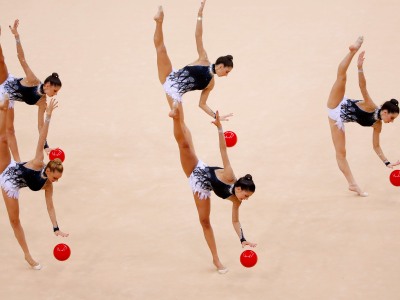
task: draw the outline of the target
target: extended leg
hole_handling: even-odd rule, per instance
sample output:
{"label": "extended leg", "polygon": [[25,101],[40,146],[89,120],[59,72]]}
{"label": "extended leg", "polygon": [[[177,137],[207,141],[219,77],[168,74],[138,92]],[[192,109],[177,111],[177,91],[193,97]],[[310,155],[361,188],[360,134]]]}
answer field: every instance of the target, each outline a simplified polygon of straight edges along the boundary
{"label": "extended leg", "polygon": [[337,107],[342,100],[345,94],[345,89],[347,77],[347,70],[354,56],[360,48],[363,42],[363,37],[359,37],[354,44],[349,47],[349,52],[341,62],[338,67],[337,78],[331,90],[328,100],[327,107],[333,109]]}
{"label": "extended leg", "polygon": [[188,178],[198,163],[198,159],[195,152],[190,131],[186,126],[184,122],[181,118],[183,111],[182,104],[179,104],[179,109],[176,110],[176,113],[173,119],[173,126],[174,136],[177,142],[179,149],[181,163],[183,170]]}
{"label": "extended leg", "polygon": [[[6,81],[6,80],[8,77],[8,71],[7,67],[5,63],[5,59],[3,54],[1,44],[0,45],[0,84],[1,84]],[[1,34],[1,30],[0,28],[0,32]]]}
{"label": "extended leg", "polygon": [[209,198],[201,200],[195,194],[194,197],[199,216],[199,220],[202,227],[205,239],[210,250],[213,258],[213,262],[220,273],[225,273],[227,270],[220,261],[218,254],[214,235],[212,227],[210,223],[210,213],[211,207]]}
{"label": "extended leg", "polygon": [[17,140],[15,135],[14,122],[14,108],[10,109],[9,110],[7,116],[7,128],[6,128],[9,147],[12,154],[13,158],[16,162],[21,162],[20,157],[18,149]]}
{"label": "extended leg", "polygon": [[9,149],[7,137],[6,127],[6,123],[8,111],[8,102],[9,104],[8,98],[6,99],[0,99],[0,174],[4,171],[11,161],[11,155]]}
{"label": "extended leg", "polygon": [[23,251],[25,256],[25,259],[29,264],[32,268],[37,269],[41,268],[40,264],[33,259],[29,251],[26,241],[24,231],[21,225],[19,217],[19,206],[18,199],[9,198],[6,193],[2,189],[3,196],[9,217],[10,223],[13,229],[15,236]]}
{"label": "extended leg", "polygon": [[172,65],[167,53],[167,51],[164,42],[162,26],[163,22],[164,15],[163,10],[160,5],[158,11],[154,18],[156,22],[156,27],[154,35],[154,44],[156,49],[157,55],[157,63],[159,79],[162,85],[166,80],[167,76],[171,73],[172,69]]}
{"label": "extended leg", "polygon": [[329,119],[331,130],[332,138],[334,145],[336,153],[336,158],[339,168],[347,179],[349,186],[349,190],[356,192],[360,196],[364,196],[362,197],[368,196],[368,193],[362,191],[356,182],[353,176],[346,158],[345,139],[345,132],[337,127],[334,120]]}

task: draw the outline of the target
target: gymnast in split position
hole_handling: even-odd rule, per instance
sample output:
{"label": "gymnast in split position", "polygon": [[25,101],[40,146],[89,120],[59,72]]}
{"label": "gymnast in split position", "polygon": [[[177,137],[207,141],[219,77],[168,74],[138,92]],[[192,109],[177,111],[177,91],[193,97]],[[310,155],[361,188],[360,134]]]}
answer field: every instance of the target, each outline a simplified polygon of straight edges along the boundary
{"label": "gymnast in split position", "polygon": [[337,74],[337,78],[330,93],[327,103],[330,127],[333,141],[336,153],[336,157],[338,165],[348,182],[349,190],[355,192],[360,196],[368,196],[368,194],[360,188],[353,176],[346,158],[345,137],[345,130],[344,123],[349,122],[356,122],[362,126],[373,127],[373,148],[385,167],[392,168],[400,164],[400,162],[390,162],[384,154],[381,148],[379,139],[382,128],[382,123],[390,123],[394,121],[399,114],[398,100],[394,99],[384,102],[382,106],[378,106],[374,103],[369,94],[366,87],[366,81],[363,68],[364,56],[364,51],[359,54],[357,66],[358,72],[359,86],[364,100],[353,100],[346,97],[345,92],[347,76],[347,70],[354,56],[360,48],[363,42],[363,37],[359,37],[354,44],[349,47],[349,52],[344,58],[339,65]]}
{"label": "gymnast in split position", "polygon": [[183,170],[189,181],[199,216],[199,220],[203,230],[206,241],[211,252],[214,264],[218,272],[222,274],[228,271],[221,262],[218,255],[216,243],[212,227],[210,221],[210,215],[211,203],[210,199],[212,190],[220,198],[232,201],[232,221],[234,229],[238,236],[242,247],[248,246],[255,247],[255,243],[250,242],[245,239],[241,225],[239,221],[239,208],[243,202],[249,199],[255,191],[255,185],[252,179],[252,176],[248,174],[238,179],[236,178],[228,157],[227,149],[218,111],[216,111],[215,119],[212,123],[216,126],[218,132],[220,153],[222,158],[223,168],[208,166],[197,158],[192,140],[191,134],[184,121],[182,103],[179,103],[173,116],[173,128],[174,136],[179,147],[180,159]]}
{"label": "gymnast in split position", "polygon": [[34,260],[30,253],[22,226],[19,217],[19,190],[24,187],[29,187],[29,189],[35,191],[44,190],[46,203],[48,212],[53,228],[54,234],[57,236],[67,237],[69,235],[61,231],[58,226],[55,209],[53,203],[53,183],[58,181],[61,177],[63,172],[63,166],[61,160],[57,158],[44,164],[43,160],[44,158],[43,145],[46,139],[53,110],[57,107],[57,103],[53,98],[46,109],[46,118],[40,133],[35,156],[31,161],[18,163],[11,159],[6,130],[6,124],[7,114],[11,111],[8,109],[9,101],[8,96],[6,93],[0,100],[0,185],[11,225],[17,240],[25,256],[25,259],[32,268],[36,270],[40,270],[41,266],[38,262]]}
{"label": "gymnast in split position", "polygon": [[[215,118],[215,113],[207,104],[207,99],[215,84],[214,75],[220,77],[227,76],[233,70],[233,57],[229,55],[219,57],[214,64],[210,63],[206,52],[203,46],[202,34],[203,30],[202,24],[203,20],[203,10],[206,1],[202,0],[198,14],[195,35],[198,57],[194,62],[179,70],[174,70],[167,52],[164,42],[162,24],[163,26],[164,13],[161,5],[158,11],[154,18],[156,22],[156,27],[154,37],[154,44],[156,49],[157,55],[158,76],[168,99],[172,100],[170,116],[174,116],[178,103],[182,102],[182,96],[187,92],[195,90],[202,90],[199,103],[200,108],[213,118]],[[227,120],[233,115],[231,114],[220,116],[221,121]]]}
{"label": "gymnast in split position", "polygon": [[[7,115],[7,125],[8,143],[13,157],[15,161],[20,162],[20,156],[17,144],[17,140],[15,135],[14,122],[14,101],[24,102],[29,105],[38,105],[38,128],[39,132],[43,125],[46,106],[46,96],[51,97],[55,97],[61,88],[62,84],[57,73],[53,73],[45,79],[43,83],[39,80],[29,66],[26,60],[18,30],[19,20],[15,20],[13,26],[9,26],[11,32],[15,37],[17,53],[18,58],[26,77],[21,78],[17,78],[8,73],[1,47],[0,44],[0,84],[2,87],[0,91],[0,95],[7,93],[9,98],[9,108],[10,110]],[[45,140],[44,148],[48,154],[51,150]]]}

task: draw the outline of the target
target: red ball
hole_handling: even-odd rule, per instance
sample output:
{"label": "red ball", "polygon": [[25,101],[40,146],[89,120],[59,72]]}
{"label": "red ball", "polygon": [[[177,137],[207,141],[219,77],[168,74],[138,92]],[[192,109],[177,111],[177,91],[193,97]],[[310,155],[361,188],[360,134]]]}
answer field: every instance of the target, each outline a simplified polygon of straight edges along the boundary
{"label": "red ball", "polygon": [[225,139],[227,148],[228,147],[233,147],[237,142],[237,135],[232,131],[225,131],[224,134]]}
{"label": "red ball", "polygon": [[61,243],[56,245],[53,251],[54,256],[57,260],[61,261],[65,261],[66,260],[70,257],[71,251],[68,245]]}
{"label": "red ball", "polygon": [[65,154],[63,150],[59,148],[58,148],[51,150],[49,154],[50,161],[51,160],[55,160],[53,159],[57,158],[61,159],[62,163],[65,159]]}
{"label": "red ball", "polygon": [[390,182],[395,186],[400,186],[400,170],[395,170],[391,172],[390,177]]}
{"label": "red ball", "polygon": [[240,257],[240,261],[243,266],[249,268],[254,267],[252,266],[256,265],[258,259],[257,255],[254,251],[250,250],[246,250],[244,251],[243,251]]}

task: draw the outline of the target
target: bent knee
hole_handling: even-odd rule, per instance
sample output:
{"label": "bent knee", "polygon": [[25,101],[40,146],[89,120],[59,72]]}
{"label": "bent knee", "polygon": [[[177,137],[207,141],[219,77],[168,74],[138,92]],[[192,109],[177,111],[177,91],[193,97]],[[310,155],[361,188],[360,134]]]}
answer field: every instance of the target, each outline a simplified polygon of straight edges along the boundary
{"label": "bent knee", "polygon": [[199,218],[200,223],[203,228],[211,228],[211,226],[210,219],[208,218]]}

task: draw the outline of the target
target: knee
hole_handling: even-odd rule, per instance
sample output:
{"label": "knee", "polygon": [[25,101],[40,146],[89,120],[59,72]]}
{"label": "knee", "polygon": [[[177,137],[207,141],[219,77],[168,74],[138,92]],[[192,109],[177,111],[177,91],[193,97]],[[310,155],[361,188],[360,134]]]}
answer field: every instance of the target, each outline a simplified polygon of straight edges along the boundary
{"label": "knee", "polygon": [[10,218],[10,223],[12,227],[14,230],[20,227],[21,225],[19,217],[15,217],[17,218]]}
{"label": "knee", "polygon": [[340,150],[342,151],[337,151],[336,154],[336,159],[339,160],[345,160],[346,158],[346,150]]}
{"label": "knee", "polygon": [[189,150],[191,149],[190,146],[189,142],[185,140],[186,141],[179,141],[179,148],[182,150]]}
{"label": "knee", "polygon": [[1,144],[3,145],[8,143],[8,141],[7,134],[2,133],[1,135],[0,133],[0,144]]}
{"label": "knee", "polygon": [[209,217],[200,217],[199,219],[200,223],[204,230],[205,229],[210,229],[211,227],[211,225]]}
{"label": "knee", "polygon": [[7,126],[6,131],[7,136],[14,136],[15,134],[15,129],[13,125],[9,125],[11,126]]}

